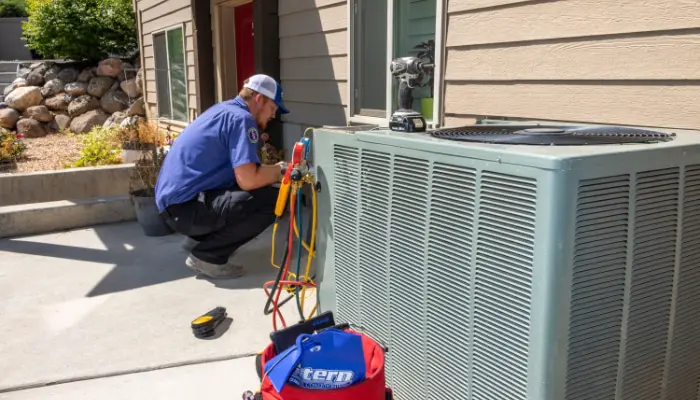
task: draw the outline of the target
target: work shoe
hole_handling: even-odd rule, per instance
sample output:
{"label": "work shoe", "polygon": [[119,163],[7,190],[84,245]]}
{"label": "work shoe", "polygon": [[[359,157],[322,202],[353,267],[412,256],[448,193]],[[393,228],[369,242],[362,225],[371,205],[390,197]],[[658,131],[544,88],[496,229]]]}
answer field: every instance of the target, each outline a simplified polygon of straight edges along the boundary
{"label": "work shoe", "polygon": [[188,268],[196,273],[201,274],[213,279],[233,279],[241,277],[244,275],[244,269],[239,265],[235,265],[230,261],[225,264],[217,264],[209,263],[199,259],[191,254],[190,253],[185,263]]}

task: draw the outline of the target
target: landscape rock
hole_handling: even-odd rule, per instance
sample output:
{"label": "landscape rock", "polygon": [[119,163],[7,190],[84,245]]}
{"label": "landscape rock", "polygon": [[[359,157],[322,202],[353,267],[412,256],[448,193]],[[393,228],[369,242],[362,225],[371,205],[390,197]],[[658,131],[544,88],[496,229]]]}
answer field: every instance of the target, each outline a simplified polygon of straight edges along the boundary
{"label": "landscape rock", "polygon": [[78,82],[87,83],[91,82],[89,81],[96,76],[93,73],[91,68],[84,68],[80,73],[77,79]]}
{"label": "landscape rock", "polygon": [[12,91],[5,99],[9,106],[19,111],[23,111],[32,106],[39,105],[42,101],[41,89],[39,87],[31,86],[27,86],[18,88]]}
{"label": "landscape rock", "polygon": [[46,124],[46,129],[49,134],[54,134],[59,132],[60,130],[56,121],[54,120],[53,120]]}
{"label": "landscape rock", "polygon": [[122,112],[117,112],[109,116],[109,117],[102,126],[109,128],[117,127],[128,117],[126,113]]}
{"label": "landscape rock", "polygon": [[69,116],[62,114],[56,114],[55,117],[55,122],[58,127],[58,131],[62,131],[67,129],[70,127],[71,119]]}
{"label": "landscape rock", "polygon": [[90,80],[87,90],[88,94],[99,98],[103,96],[112,86],[114,82],[112,78],[108,77],[97,77]]}
{"label": "landscape rock", "polygon": [[124,110],[129,107],[129,97],[123,92],[116,90],[110,90],[101,98],[100,103],[101,108],[106,112],[110,114]]}
{"label": "landscape rock", "polygon": [[136,80],[132,78],[121,82],[120,87],[124,93],[131,98],[136,98],[142,94],[141,90]]}
{"label": "landscape rock", "polygon": [[85,94],[86,94],[88,88],[88,84],[83,82],[73,82],[75,83],[70,83],[66,85],[65,84],[64,91],[67,93],[73,96],[81,96]]}
{"label": "landscape rock", "polygon": [[56,79],[61,71],[61,67],[58,65],[53,65],[48,68],[47,69],[44,75],[45,80],[49,80]]}
{"label": "landscape rock", "polygon": [[77,80],[79,72],[74,68],[70,67],[68,68],[62,69],[58,75],[58,79],[60,79],[64,82],[69,83],[75,82]]}
{"label": "landscape rock", "polygon": [[62,93],[50,98],[45,100],[44,104],[46,105],[49,110],[54,111],[64,111],[68,110],[69,105],[71,101],[70,96],[64,93]]}
{"label": "landscape rock", "polygon": [[44,98],[51,97],[62,92],[63,92],[65,84],[61,79],[56,78],[48,81],[46,83],[41,91],[41,93]]}
{"label": "landscape rock", "polygon": [[27,68],[22,68],[18,71],[18,75],[17,73],[18,78],[26,79],[27,76],[31,73],[31,69]]}
{"label": "landscape rock", "polygon": [[20,116],[18,112],[11,108],[0,109],[0,128],[10,129],[10,130],[14,128]]}
{"label": "landscape rock", "polygon": [[4,88],[3,95],[6,97],[13,91],[18,88],[27,86],[26,84],[26,80],[22,79],[17,79],[11,84]]}
{"label": "landscape rock", "polygon": [[146,114],[145,103],[143,97],[139,97],[133,104],[131,104],[127,111],[127,115],[131,117],[132,116],[144,116],[145,118]]}
{"label": "landscape rock", "polygon": [[[31,64],[29,69],[33,72],[43,76],[49,71],[50,67],[47,63],[43,62],[37,62],[39,63],[35,63]],[[52,67],[56,67],[58,66],[54,66]]]}
{"label": "landscape rock", "polygon": [[27,85],[30,86],[43,86],[45,81],[44,77],[36,72],[32,72],[27,76],[26,81]]}
{"label": "landscape rock", "polygon": [[96,109],[87,112],[73,119],[70,125],[70,130],[74,133],[78,134],[85,133],[89,132],[93,127],[103,125],[109,116],[100,109]]}
{"label": "landscape rock", "polygon": [[97,76],[109,77],[116,78],[122,73],[123,69],[123,64],[121,60],[117,58],[109,58],[99,62],[96,73]]}
{"label": "landscape rock", "polygon": [[70,102],[68,109],[70,116],[74,117],[85,113],[92,110],[98,109],[100,105],[97,99],[88,95],[83,95]]}
{"label": "landscape rock", "polygon": [[27,116],[36,120],[40,122],[49,122],[54,120],[54,115],[50,112],[46,106],[39,105],[37,106],[29,107],[26,111]]}
{"label": "landscape rock", "polygon": [[38,138],[46,136],[48,132],[45,127],[42,123],[34,119],[30,118],[22,118],[17,123],[17,133],[24,135],[25,138]]}

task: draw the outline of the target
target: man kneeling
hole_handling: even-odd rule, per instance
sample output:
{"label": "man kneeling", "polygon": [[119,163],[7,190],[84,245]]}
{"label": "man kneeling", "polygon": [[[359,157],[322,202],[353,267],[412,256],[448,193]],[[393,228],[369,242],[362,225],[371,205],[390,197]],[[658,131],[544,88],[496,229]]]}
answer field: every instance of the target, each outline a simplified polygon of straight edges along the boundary
{"label": "man kneeling", "polygon": [[172,228],[190,238],[196,243],[186,261],[186,267],[212,278],[236,278],[243,274],[242,267],[231,263],[230,258],[237,249],[257,236],[275,221],[274,208],[278,192],[272,185],[282,180],[284,163],[271,166],[262,165],[257,152],[259,136],[277,113],[289,113],[282,103],[282,87],[270,76],[256,75],[247,80],[238,96],[234,99],[214,105],[199,116],[178,136],[166,157],[156,184],[156,200],[159,210]]}

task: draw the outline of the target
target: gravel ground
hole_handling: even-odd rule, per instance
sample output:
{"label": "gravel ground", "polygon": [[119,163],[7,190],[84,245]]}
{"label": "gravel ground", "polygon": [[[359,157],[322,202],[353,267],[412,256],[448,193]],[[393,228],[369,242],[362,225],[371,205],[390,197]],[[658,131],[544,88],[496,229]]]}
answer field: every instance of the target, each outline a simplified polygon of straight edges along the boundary
{"label": "gravel ground", "polygon": [[51,134],[43,138],[25,139],[27,145],[26,158],[18,163],[16,172],[32,172],[64,169],[65,164],[73,161],[79,158],[80,135],[71,136],[67,134],[57,133],[59,134]]}

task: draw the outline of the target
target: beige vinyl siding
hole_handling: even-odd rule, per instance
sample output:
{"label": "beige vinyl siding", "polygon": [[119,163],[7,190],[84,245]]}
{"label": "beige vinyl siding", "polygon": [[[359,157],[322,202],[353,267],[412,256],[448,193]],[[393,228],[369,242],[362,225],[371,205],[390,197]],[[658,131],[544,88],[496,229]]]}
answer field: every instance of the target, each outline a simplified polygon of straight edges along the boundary
{"label": "beige vinyl siding", "polygon": [[[137,0],[137,11],[140,15],[140,32],[142,36],[142,49],[144,60],[145,88],[145,99],[149,118],[157,118],[157,104],[155,64],[152,33],[165,29],[184,24],[185,47],[187,68],[188,107],[191,119],[198,105],[196,99],[195,60],[193,30],[191,0]],[[172,125],[174,128],[183,124],[175,121]]]}
{"label": "beige vinyl siding", "polygon": [[347,120],[348,74],[348,50],[347,46],[348,12],[346,0],[297,0],[297,1],[279,1],[279,21],[281,82],[284,89],[284,100],[291,113],[283,116],[283,121],[310,126],[331,125],[345,125]]}
{"label": "beige vinyl siding", "polygon": [[551,120],[591,123],[603,123],[673,128],[700,129],[700,114],[696,111],[700,100],[700,5],[697,1],[681,0],[568,0],[546,1],[498,0],[450,0],[448,4],[448,26],[446,40],[445,98],[444,107],[446,125],[452,126],[480,117]]}

